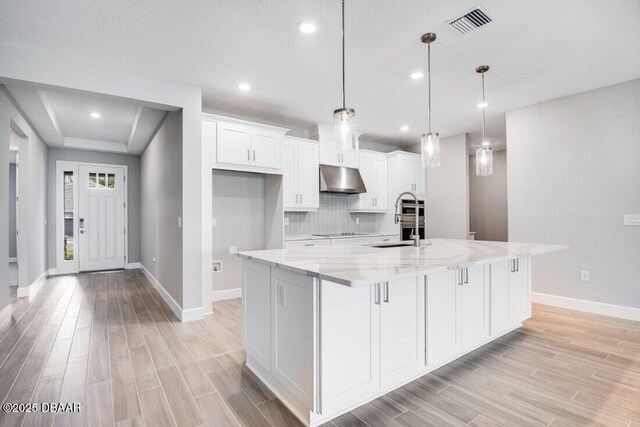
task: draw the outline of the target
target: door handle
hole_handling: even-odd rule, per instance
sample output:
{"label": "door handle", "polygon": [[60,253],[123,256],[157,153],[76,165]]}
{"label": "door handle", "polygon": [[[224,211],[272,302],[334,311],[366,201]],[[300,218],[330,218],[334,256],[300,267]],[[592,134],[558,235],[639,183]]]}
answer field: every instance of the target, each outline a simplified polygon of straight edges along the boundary
{"label": "door handle", "polygon": [[374,301],[376,305],[380,305],[380,284],[376,282],[374,292],[375,292],[374,297]]}
{"label": "door handle", "polygon": [[467,284],[469,283],[468,272],[468,268],[465,268],[464,271],[464,283]]}
{"label": "door handle", "polygon": [[385,287],[384,298],[384,302],[387,303],[389,303],[389,283],[387,282],[386,281],[384,285]]}
{"label": "door handle", "polygon": [[515,272],[519,272],[519,258],[517,258],[514,260],[515,266]]}
{"label": "door handle", "polygon": [[458,285],[461,286],[463,285],[463,269],[458,269],[458,275],[457,282],[458,280]]}

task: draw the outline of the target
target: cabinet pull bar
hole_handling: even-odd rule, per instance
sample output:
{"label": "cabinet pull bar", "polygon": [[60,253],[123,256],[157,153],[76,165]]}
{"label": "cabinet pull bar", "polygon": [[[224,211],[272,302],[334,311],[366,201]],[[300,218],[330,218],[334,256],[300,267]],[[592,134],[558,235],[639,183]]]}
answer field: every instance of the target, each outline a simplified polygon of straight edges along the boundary
{"label": "cabinet pull bar", "polygon": [[380,284],[378,283],[376,283],[374,293],[375,291],[374,300],[374,301],[376,305],[380,305]]}
{"label": "cabinet pull bar", "polygon": [[302,204],[303,199],[303,195],[301,192],[300,194],[300,203]]}
{"label": "cabinet pull bar", "polygon": [[389,298],[390,300],[389,293],[389,282],[385,282],[385,292],[384,301],[385,303],[389,303]]}
{"label": "cabinet pull bar", "polygon": [[247,161],[250,161],[250,151],[251,150],[247,149]]}
{"label": "cabinet pull bar", "polygon": [[465,268],[464,271],[465,276],[464,283],[467,284],[469,283],[468,268]]}
{"label": "cabinet pull bar", "polygon": [[254,149],[253,151],[253,159],[254,163],[256,159],[256,153]]}

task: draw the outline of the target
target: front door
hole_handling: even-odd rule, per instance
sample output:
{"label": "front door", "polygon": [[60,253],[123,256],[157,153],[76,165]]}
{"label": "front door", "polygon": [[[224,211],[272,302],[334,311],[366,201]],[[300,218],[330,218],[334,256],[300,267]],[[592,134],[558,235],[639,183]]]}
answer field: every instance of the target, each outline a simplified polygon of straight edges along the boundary
{"label": "front door", "polygon": [[87,271],[121,269],[125,267],[125,213],[124,168],[92,165],[79,165],[79,213],[78,217],[79,243],[79,271]]}

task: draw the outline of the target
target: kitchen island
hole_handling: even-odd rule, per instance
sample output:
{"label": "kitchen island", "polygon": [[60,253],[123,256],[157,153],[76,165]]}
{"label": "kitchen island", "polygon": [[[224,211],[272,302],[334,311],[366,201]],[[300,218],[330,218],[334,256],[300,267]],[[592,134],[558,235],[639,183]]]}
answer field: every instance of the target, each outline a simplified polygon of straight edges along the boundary
{"label": "kitchen island", "polygon": [[243,262],[243,345],[247,354],[247,365],[304,424],[316,426],[401,386],[521,326],[523,320],[531,317],[531,256],[562,250],[567,246],[554,245],[438,239],[423,241],[421,247],[332,246],[240,252]]}

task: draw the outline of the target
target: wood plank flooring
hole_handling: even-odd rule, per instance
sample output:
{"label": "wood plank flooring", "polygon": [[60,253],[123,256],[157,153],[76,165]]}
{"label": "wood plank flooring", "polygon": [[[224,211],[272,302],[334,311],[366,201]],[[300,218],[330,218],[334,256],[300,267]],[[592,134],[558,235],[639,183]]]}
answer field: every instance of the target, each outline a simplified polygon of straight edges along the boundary
{"label": "wood plank flooring", "polygon": [[[139,270],[52,277],[35,298],[19,298],[12,292],[10,305],[0,312],[0,401],[13,403],[46,402],[80,402],[81,413],[0,413],[0,426],[294,426],[301,425],[284,406],[243,364],[245,355],[241,348],[241,300],[232,300],[214,303],[214,314],[196,322],[180,323]],[[399,389],[326,423],[326,427],[429,426],[640,426],[640,323],[537,305],[533,316],[523,327]]]}

